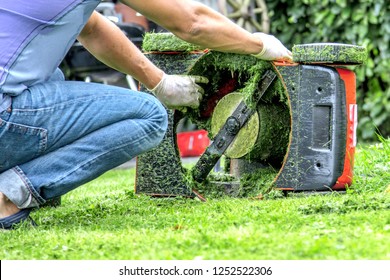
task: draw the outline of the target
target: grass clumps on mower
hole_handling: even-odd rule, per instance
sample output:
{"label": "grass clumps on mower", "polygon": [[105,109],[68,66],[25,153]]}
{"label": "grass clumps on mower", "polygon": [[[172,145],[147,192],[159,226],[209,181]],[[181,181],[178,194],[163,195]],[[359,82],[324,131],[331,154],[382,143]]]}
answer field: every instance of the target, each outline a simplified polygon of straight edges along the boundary
{"label": "grass clumps on mower", "polygon": [[184,52],[201,51],[205,49],[182,40],[175,36],[171,33],[146,33],[144,37],[142,47],[143,51],[148,52],[152,52],[156,51],[161,52],[166,52],[173,51]]}
{"label": "grass clumps on mower", "polygon": [[365,47],[346,44],[330,43],[316,43],[312,44],[295,45],[292,49],[293,57],[294,62],[309,63],[324,63],[352,65],[361,64],[365,63],[367,59],[367,51]]}

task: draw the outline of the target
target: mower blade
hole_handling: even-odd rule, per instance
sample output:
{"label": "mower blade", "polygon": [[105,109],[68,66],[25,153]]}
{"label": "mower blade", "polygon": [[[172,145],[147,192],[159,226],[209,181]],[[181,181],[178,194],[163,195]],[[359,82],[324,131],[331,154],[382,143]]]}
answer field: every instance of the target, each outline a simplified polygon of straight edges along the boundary
{"label": "mower blade", "polygon": [[210,151],[214,149],[210,145],[205,151],[202,155],[197,162],[195,167],[192,170],[192,176],[195,181],[200,183],[200,182],[204,181],[207,176],[218,161],[220,158],[222,154],[217,153],[213,153]]}

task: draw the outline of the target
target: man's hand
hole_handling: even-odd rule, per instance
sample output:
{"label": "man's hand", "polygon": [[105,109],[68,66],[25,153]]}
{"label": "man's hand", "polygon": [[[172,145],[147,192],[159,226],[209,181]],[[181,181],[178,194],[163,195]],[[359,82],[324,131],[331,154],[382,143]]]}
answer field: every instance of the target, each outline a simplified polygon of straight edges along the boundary
{"label": "man's hand", "polygon": [[274,36],[259,32],[257,33],[252,34],[257,37],[261,40],[263,44],[263,48],[261,52],[259,54],[253,55],[256,57],[260,59],[266,60],[287,61],[292,62],[292,53],[276,38]]}
{"label": "man's hand", "polygon": [[158,83],[156,87],[150,90],[167,108],[172,109],[181,109],[185,107],[197,108],[199,106],[202,95],[204,92],[203,88],[196,83],[208,83],[208,79],[206,77],[198,76],[190,76],[172,75],[164,74],[162,80]]}

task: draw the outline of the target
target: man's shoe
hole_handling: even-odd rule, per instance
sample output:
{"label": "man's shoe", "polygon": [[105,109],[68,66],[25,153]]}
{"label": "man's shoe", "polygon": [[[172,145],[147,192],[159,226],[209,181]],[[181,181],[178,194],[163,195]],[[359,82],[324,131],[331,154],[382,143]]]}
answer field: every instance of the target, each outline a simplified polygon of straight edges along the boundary
{"label": "man's shoe", "polygon": [[36,226],[36,224],[33,220],[29,215],[32,209],[33,208],[25,208],[27,209],[23,209],[16,213],[7,217],[3,218],[0,219],[0,229],[4,229],[9,230],[13,228],[16,225],[24,221],[29,220],[33,226]]}

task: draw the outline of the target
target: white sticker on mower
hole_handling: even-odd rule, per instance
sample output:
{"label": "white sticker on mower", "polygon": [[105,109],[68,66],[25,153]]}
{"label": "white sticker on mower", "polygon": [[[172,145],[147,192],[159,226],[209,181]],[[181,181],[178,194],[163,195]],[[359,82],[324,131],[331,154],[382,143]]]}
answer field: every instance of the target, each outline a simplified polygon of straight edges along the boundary
{"label": "white sticker on mower", "polygon": [[188,148],[189,150],[193,150],[194,146],[194,136],[190,136],[189,142],[188,146],[189,144]]}
{"label": "white sticker on mower", "polygon": [[358,120],[357,109],[357,104],[350,104],[349,107],[349,128],[348,137],[352,138],[351,139],[350,144],[351,142],[352,147],[356,147],[357,140],[357,136],[356,136]]}

